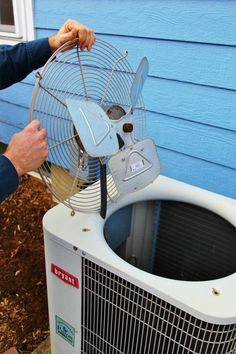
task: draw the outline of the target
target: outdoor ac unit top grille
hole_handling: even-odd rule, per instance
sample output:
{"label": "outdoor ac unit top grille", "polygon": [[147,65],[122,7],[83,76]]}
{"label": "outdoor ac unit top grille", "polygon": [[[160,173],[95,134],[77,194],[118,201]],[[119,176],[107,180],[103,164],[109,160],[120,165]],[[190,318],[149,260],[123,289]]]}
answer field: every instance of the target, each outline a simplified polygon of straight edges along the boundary
{"label": "outdoor ac unit top grille", "polygon": [[223,325],[208,323],[199,319],[139,287],[118,276],[88,259],[83,258],[82,303],[82,354],[171,354],[180,354],[193,353],[206,354],[210,353],[219,354],[236,353],[236,324]]}

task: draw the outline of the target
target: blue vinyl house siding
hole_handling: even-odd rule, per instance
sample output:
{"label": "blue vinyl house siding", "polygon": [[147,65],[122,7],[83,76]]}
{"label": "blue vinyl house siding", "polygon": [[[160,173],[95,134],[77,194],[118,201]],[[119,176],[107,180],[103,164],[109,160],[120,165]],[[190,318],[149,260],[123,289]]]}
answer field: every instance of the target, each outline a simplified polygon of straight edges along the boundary
{"label": "blue vinyl house siding", "polygon": [[[63,0],[57,1],[35,0],[35,28],[37,37],[48,36],[55,32],[67,18],[75,18],[95,30],[97,37],[106,40],[122,51],[129,50],[128,60],[135,70],[141,58],[147,55],[150,65],[150,71],[143,93],[144,100],[147,111],[147,124],[148,134],[156,141],[163,166],[163,174],[200,187],[231,197],[236,198],[236,24],[236,0],[124,0],[120,1],[114,0]],[[12,133],[22,128],[27,123],[30,98],[35,79],[31,74],[23,82],[0,92],[0,141],[7,142]]]}

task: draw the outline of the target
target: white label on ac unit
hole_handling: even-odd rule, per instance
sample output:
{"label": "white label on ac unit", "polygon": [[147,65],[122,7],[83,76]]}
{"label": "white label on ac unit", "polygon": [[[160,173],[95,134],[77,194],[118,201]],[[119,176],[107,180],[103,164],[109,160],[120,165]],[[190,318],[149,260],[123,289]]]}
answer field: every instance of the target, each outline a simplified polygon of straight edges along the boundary
{"label": "white label on ac unit", "polygon": [[142,160],[140,160],[130,165],[130,168],[132,172],[135,172],[143,168],[144,164],[144,161]]}

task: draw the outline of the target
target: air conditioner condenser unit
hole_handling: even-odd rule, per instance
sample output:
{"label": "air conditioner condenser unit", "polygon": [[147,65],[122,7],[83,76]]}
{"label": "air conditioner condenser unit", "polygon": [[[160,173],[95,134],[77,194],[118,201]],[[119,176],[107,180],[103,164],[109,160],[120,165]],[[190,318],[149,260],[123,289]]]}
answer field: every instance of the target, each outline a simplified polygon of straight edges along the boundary
{"label": "air conditioner condenser unit", "polygon": [[196,353],[203,354],[213,353],[217,354],[236,353],[236,205],[236,201],[160,175],[156,181],[142,190],[123,196],[109,208],[106,220],[102,219],[98,213],[86,214],[79,212],[72,216],[69,209],[61,204],[48,211],[44,218],[45,251],[52,354],[174,354]]}

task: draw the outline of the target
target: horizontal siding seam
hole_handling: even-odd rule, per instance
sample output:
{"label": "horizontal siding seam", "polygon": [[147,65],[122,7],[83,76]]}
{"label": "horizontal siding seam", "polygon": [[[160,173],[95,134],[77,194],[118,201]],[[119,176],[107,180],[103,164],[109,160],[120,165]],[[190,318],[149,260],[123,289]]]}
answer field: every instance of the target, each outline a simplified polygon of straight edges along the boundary
{"label": "horizontal siding seam", "polygon": [[[217,163],[210,160],[204,159],[194,155],[192,155],[178,151],[178,150],[168,148],[158,144],[159,143],[155,143],[155,147],[156,145],[157,149],[161,149],[172,152],[176,153],[179,155],[180,155],[196,159],[200,161],[203,161],[209,163],[213,165],[215,165],[226,168],[230,170],[235,171],[235,168],[233,168],[229,166],[222,164]],[[0,119],[0,124],[8,125],[9,127],[13,127],[13,128],[18,130],[19,131],[23,129],[24,128],[11,124],[5,122]]]}
{"label": "horizontal siding seam", "polygon": [[201,83],[185,80],[181,80],[177,79],[169,78],[158,76],[152,75],[148,75],[148,77],[154,79],[158,79],[167,81],[171,81],[181,83],[194,85],[202,87],[214,88],[218,89],[223,90],[234,92],[236,91],[236,86],[235,89],[222,86],[218,86],[207,84]]}
{"label": "horizontal siding seam", "polygon": [[29,106],[22,105],[15,103],[12,101],[5,100],[1,98],[0,97],[0,102],[3,102],[9,104],[13,106],[20,107],[25,109],[29,109]]}
{"label": "horizontal siding seam", "polygon": [[21,126],[20,128],[19,125],[15,125],[11,123],[9,123],[5,121],[2,121],[0,118],[0,124],[3,124],[14,128],[15,129],[19,130],[19,131],[23,129],[25,128]]}
{"label": "horizontal siding seam", "polygon": [[[212,124],[201,122],[195,121],[197,120],[188,119],[183,117],[171,115],[164,113],[160,111],[156,111],[145,109],[146,114],[150,113],[153,114],[162,115],[160,116],[167,117],[176,119],[180,119],[182,121],[190,122],[197,125],[206,126],[222,130],[223,131],[234,132],[232,133],[236,132],[236,130],[223,127],[220,127]],[[27,106],[14,103],[14,102],[2,99],[0,99],[0,102],[3,102],[11,105],[17,107],[23,108],[29,110],[30,106]],[[1,119],[0,121],[1,123]]]}
{"label": "horizontal siding seam", "polygon": [[[231,88],[223,86],[219,86],[208,84],[203,83],[199,83],[195,81],[186,80],[182,80],[166,77],[158,76],[149,74],[148,77],[149,78],[154,79],[158,79],[160,80],[171,81],[186,84],[194,85],[202,87],[214,88],[218,89],[223,90],[234,92],[236,91],[236,86],[235,88]],[[20,82],[26,85],[34,87],[36,85],[32,83],[31,83],[25,79]]]}
{"label": "horizontal siding seam", "polygon": [[236,169],[232,167],[222,164],[201,158],[197,156],[191,155],[186,153],[180,152],[179,151],[167,148],[155,143],[155,145],[157,148],[158,150],[159,148],[161,149],[172,152],[177,153],[177,154],[196,159],[200,161],[203,161],[209,163],[213,165],[217,165],[217,166],[226,168],[233,171],[236,171]]}
{"label": "horizontal siding seam", "polygon": [[[160,115],[164,117],[174,118],[175,119],[179,119],[182,121],[190,122],[197,125],[206,126],[222,130],[222,131],[226,131],[235,133],[236,131],[236,130],[222,127],[217,126],[212,124],[201,122],[200,122],[182,117],[179,116],[169,115],[159,111],[154,111],[146,109],[145,111],[147,115],[148,113]],[[29,110],[30,106],[26,106],[18,104],[13,103],[13,102],[1,99],[0,98],[0,102],[3,102],[11,105],[17,107],[23,108]],[[158,122],[157,123],[158,125]]]}
{"label": "horizontal siding seam", "polygon": [[[156,37],[152,37],[134,36],[121,34],[117,33],[97,32],[95,30],[96,35],[108,36],[115,37],[131,38],[139,39],[150,40],[167,41],[179,43],[180,42],[194,44],[211,45],[213,46],[236,47],[236,45],[230,44],[221,43],[217,43],[198,41],[192,41],[180,39],[179,40],[175,39],[167,38]],[[58,31],[58,28],[37,27],[36,27],[35,26],[35,30],[45,30],[54,32]]]}
{"label": "horizontal siding seam", "polygon": [[[188,119],[183,117],[166,114],[162,112],[158,111],[154,111],[146,109],[145,111],[147,115],[149,113],[160,115],[164,117],[174,118],[175,119],[179,119],[182,121],[184,121],[194,123],[197,125],[201,125],[203,126],[210,127],[224,131],[236,133],[236,130],[227,128],[221,127],[207,123],[203,122],[199,122],[195,120]],[[158,125],[158,122],[157,123]]]}

